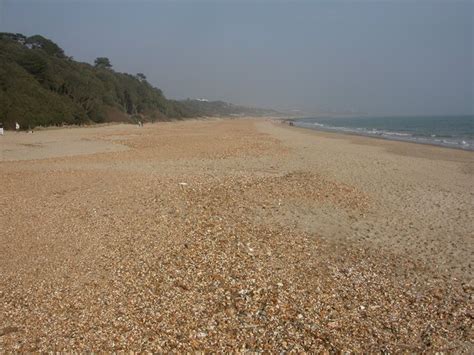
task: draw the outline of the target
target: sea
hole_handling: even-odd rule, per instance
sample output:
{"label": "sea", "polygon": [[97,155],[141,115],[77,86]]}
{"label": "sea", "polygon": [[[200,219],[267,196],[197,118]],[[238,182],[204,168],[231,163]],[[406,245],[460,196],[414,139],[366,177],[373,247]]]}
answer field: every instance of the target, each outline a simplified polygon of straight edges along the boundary
{"label": "sea", "polygon": [[316,117],[299,118],[292,121],[295,126],[319,130],[352,134],[425,144],[435,145],[465,150],[474,151],[474,115],[454,116],[418,116],[408,117],[409,116],[398,117]]}

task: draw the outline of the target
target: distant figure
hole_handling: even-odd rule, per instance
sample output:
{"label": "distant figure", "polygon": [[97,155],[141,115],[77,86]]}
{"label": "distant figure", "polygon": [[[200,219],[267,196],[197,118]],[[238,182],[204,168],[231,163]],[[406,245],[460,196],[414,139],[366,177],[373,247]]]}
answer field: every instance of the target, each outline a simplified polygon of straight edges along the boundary
{"label": "distant figure", "polygon": [[138,125],[139,127],[143,127],[143,123],[140,121],[138,121]]}
{"label": "distant figure", "polygon": [[294,124],[291,120],[289,123],[290,126],[294,126]]}
{"label": "distant figure", "polygon": [[15,128],[17,132],[20,130],[20,126],[18,122],[15,122]]}
{"label": "distant figure", "polygon": [[3,124],[4,123],[0,122],[0,135],[4,136],[2,135],[4,135],[4,131]]}

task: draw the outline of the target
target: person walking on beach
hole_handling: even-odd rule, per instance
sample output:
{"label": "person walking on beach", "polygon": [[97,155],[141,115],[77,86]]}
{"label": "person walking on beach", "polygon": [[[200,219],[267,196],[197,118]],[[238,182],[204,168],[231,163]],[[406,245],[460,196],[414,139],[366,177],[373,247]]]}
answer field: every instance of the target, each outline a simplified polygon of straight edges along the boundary
{"label": "person walking on beach", "polygon": [[4,123],[0,122],[0,135],[3,136],[4,135],[4,131],[3,124]]}
{"label": "person walking on beach", "polygon": [[15,128],[16,132],[19,132],[20,128],[20,126],[18,122],[15,122]]}

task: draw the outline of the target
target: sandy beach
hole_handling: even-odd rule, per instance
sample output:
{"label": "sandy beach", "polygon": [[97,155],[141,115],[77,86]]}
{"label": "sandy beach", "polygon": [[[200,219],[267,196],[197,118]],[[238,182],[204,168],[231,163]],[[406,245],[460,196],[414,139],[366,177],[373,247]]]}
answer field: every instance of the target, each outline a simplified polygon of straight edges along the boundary
{"label": "sandy beach", "polygon": [[474,153],[438,147],[321,132],[291,127],[277,120],[248,118],[235,120],[198,120],[149,124],[141,128],[129,125],[41,130],[32,134],[8,132],[0,140],[0,352],[13,351],[112,350],[155,351],[215,350],[266,351],[444,352],[473,353]]}

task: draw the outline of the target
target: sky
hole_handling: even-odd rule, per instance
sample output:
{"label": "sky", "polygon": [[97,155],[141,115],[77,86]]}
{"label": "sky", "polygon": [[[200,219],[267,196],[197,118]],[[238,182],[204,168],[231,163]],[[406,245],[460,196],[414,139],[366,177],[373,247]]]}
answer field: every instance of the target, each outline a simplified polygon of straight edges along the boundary
{"label": "sky", "polygon": [[377,115],[417,115],[474,114],[474,36],[473,31],[474,1],[442,0],[334,0],[330,1],[304,0],[170,0],[166,1],[138,0],[0,0],[0,32],[20,32],[26,35],[40,34],[54,41],[77,60],[91,63],[99,56],[109,57],[116,71],[133,73],[144,72],[149,82],[163,90],[168,98],[205,98],[259,107],[320,113],[329,111],[365,113]]}

